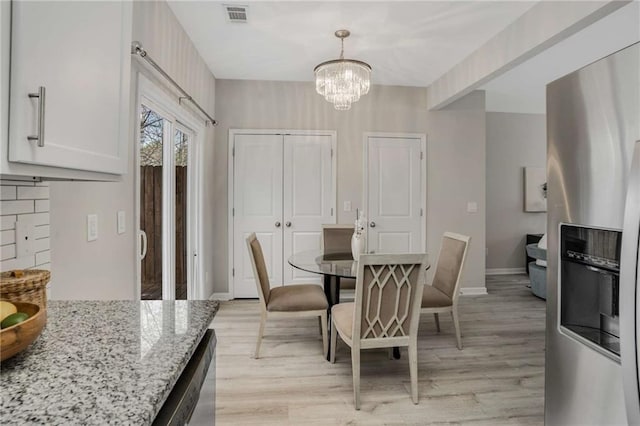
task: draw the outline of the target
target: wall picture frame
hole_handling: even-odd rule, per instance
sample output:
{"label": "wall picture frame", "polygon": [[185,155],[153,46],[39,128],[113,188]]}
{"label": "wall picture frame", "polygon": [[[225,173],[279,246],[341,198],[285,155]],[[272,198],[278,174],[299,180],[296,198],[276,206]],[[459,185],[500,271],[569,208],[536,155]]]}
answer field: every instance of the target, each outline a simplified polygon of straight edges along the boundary
{"label": "wall picture frame", "polygon": [[524,212],[547,212],[546,184],[546,169],[543,167],[524,167]]}

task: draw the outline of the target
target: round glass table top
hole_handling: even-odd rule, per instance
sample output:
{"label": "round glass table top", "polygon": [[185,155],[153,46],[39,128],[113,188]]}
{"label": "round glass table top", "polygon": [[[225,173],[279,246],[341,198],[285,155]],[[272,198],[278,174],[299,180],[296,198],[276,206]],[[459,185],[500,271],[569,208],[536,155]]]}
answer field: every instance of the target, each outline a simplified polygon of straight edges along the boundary
{"label": "round glass table top", "polygon": [[308,272],[317,274],[337,276],[343,278],[356,278],[358,262],[354,261],[351,253],[325,253],[321,250],[312,250],[295,253],[288,259],[288,263],[295,268]]}

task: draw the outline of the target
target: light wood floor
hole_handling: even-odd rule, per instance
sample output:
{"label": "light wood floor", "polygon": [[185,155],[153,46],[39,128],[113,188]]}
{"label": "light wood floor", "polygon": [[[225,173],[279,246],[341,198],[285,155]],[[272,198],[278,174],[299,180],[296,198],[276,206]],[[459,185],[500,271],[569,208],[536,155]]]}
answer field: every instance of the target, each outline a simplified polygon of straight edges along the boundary
{"label": "light wood floor", "polygon": [[520,425],[543,424],[545,303],[530,293],[526,275],[488,277],[487,286],[490,294],[486,296],[466,296],[461,298],[460,311],[464,350],[457,351],[451,318],[441,315],[442,333],[436,333],[432,316],[422,316],[419,334],[419,406],[411,403],[408,363],[405,350],[401,360],[389,360],[386,351],[371,351],[363,353],[361,372],[361,412],[353,408],[351,365],[348,347],[339,343],[336,364],[327,363],[321,355],[321,340],[316,319],[271,321],[267,326],[260,359],[251,359],[259,320],[257,301],[233,301],[223,303],[213,323],[218,337],[216,375],[216,424],[302,425],[307,424],[411,424]]}

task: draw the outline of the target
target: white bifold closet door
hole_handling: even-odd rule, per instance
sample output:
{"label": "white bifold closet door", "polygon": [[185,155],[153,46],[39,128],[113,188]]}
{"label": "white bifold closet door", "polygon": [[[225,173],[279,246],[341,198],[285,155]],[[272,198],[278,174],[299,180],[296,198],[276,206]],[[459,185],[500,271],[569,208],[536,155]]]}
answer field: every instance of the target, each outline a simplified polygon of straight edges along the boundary
{"label": "white bifold closet door", "polygon": [[254,231],[262,246],[270,280],[271,287],[305,282],[320,282],[319,277],[292,268],[286,261],[295,252],[320,249],[321,224],[336,222],[333,216],[332,142],[330,135],[316,135],[236,134],[234,138],[233,257],[233,295],[237,298],[257,297],[257,290],[245,239]]}
{"label": "white bifold closet door", "polygon": [[282,166],[283,154],[282,135],[235,135],[234,174],[234,297],[257,297],[257,290],[246,243],[246,239],[252,232],[256,233],[263,250],[270,281],[273,284],[281,285],[282,281],[283,242],[282,237],[282,185],[283,171]]}
{"label": "white bifold closet door", "polygon": [[287,261],[291,254],[308,250],[316,250],[321,248],[321,225],[335,222],[332,217],[333,201],[331,147],[331,136],[297,135],[285,135],[284,140],[284,157],[283,216],[285,221],[284,236],[284,284],[292,284],[310,282],[320,282],[320,278],[315,274],[306,273],[289,265]]}

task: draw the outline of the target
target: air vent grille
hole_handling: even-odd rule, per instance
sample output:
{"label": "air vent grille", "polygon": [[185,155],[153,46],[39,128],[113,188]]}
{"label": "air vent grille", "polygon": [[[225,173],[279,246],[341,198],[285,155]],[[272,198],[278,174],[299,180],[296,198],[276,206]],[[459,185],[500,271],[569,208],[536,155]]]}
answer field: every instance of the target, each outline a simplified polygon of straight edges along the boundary
{"label": "air vent grille", "polygon": [[248,6],[242,5],[224,5],[226,13],[227,19],[229,22],[240,23],[246,23],[248,19]]}

